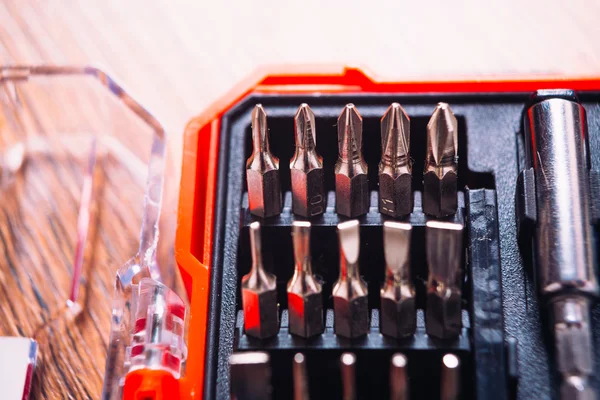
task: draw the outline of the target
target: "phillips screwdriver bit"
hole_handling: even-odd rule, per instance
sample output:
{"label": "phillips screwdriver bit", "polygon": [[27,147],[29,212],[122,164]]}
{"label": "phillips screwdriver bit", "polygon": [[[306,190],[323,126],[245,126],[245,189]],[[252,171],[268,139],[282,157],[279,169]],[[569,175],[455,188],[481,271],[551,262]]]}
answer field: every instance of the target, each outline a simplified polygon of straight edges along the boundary
{"label": "phillips screwdriver bit", "polygon": [[362,154],[362,118],[353,104],[347,104],[337,120],[339,155],[335,166],[336,186],[336,212],[341,215],[352,218],[368,213],[370,203],[367,172],[368,168]]}
{"label": "phillips screwdriver bit", "polygon": [[334,330],[336,334],[348,338],[354,338],[362,336],[368,333],[369,328],[368,305],[368,287],[359,274],[359,260],[360,242],[359,223],[356,219],[338,224],[339,249],[340,257],[340,271],[339,278],[335,284],[332,293],[334,301]]}
{"label": "phillips screwdriver bit", "polygon": [[390,400],[409,400],[409,389],[407,375],[407,357],[400,353],[397,353],[392,356],[390,368]]}
{"label": "phillips screwdriver bit", "polygon": [[307,104],[301,104],[294,118],[295,140],[295,153],[290,162],[291,179],[292,187],[292,212],[297,215],[304,217],[312,217],[323,213],[326,205],[326,196],[324,185],[323,158],[316,152],[316,140],[315,117],[313,112]]}
{"label": "phillips screwdriver bit", "polygon": [[269,139],[267,123],[267,115],[262,105],[257,104],[252,112],[252,135],[253,151],[246,163],[246,174],[248,190],[248,196],[250,212],[254,215],[265,218],[281,214],[282,209],[282,200],[280,184],[279,167],[279,160],[270,151]]}
{"label": "phillips screwdriver bit", "polygon": [[288,283],[287,287],[289,320],[289,329],[292,334],[306,338],[314,336],[322,333],[324,328],[323,323],[322,289],[321,284],[317,281],[312,273],[310,247],[310,232],[311,226],[310,222],[302,221],[294,221],[292,225],[292,231],[294,252],[295,266],[294,274]]}
{"label": "phillips screwdriver bit", "polygon": [[457,400],[460,398],[461,386],[460,360],[454,354],[445,354],[442,360],[442,364],[440,388],[440,400]]}
{"label": "phillips screwdriver bit", "polygon": [[415,333],[416,325],[415,289],[411,281],[410,270],[410,249],[412,226],[406,223],[386,221],[383,228],[384,236],[384,251],[386,266],[386,275],[385,282],[380,292],[381,298],[380,327],[382,334],[397,338],[403,338],[411,336]]}
{"label": "phillips screwdriver bit", "polygon": [[356,356],[352,353],[343,353],[340,358],[340,362],[342,385],[342,400],[354,400],[357,398],[356,389],[356,373],[355,369],[356,365]]}
{"label": "phillips screwdriver bit", "polygon": [[246,352],[242,353],[234,353],[229,358],[230,373],[231,379],[230,384],[231,400],[267,400],[271,399],[271,377],[270,358],[268,354],[263,352]]}
{"label": "phillips screwdriver bit", "polygon": [[276,284],[276,277],[272,274],[266,272],[263,266],[260,231],[260,224],[254,221],[249,227],[252,264],[250,272],[242,277],[241,287],[244,316],[244,328],[247,335],[261,339],[271,337],[277,334],[279,329],[279,323]]}
{"label": "phillips screwdriver bit", "polygon": [[381,160],[379,164],[379,212],[393,217],[398,217],[410,214],[413,210],[412,177],[412,167],[410,157],[410,120],[402,107],[397,103],[393,103],[387,110],[381,120],[381,139],[382,149]]}
{"label": "phillips screwdriver bit", "polygon": [[294,400],[309,400],[309,392],[307,372],[305,356],[301,353],[296,353],[293,359],[293,370],[294,392]]}
{"label": "phillips screwdriver bit", "polygon": [[462,224],[436,221],[427,221],[426,226],[426,254],[429,275],[427,284],[426,331],[429,336],[441,339],[451,339],[459,336],[462,328],[461,285],[461,273],[463,230]]}
{"label": "phillips screwdriver bit", "polygon": [[424,173],[423,212],[438,218],[455,214],[457,209],[457,195],[458,127],[457,120],[447,103],[438,103],[427,125],[427,150]]}

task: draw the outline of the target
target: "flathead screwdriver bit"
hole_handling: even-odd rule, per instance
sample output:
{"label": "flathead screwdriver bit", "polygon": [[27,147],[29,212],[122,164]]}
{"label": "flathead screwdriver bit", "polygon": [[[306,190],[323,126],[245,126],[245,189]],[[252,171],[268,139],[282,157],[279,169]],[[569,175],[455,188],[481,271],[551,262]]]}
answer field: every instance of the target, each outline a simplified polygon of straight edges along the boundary
{"label": "flathead screwdriver bit", "polygon": [[304,221],[294,221],[292,225],[292,230],[295,266],[294,273],[287,286],[289,321],[289,330],[292,334],[306,338],[314,336],[322,333],[324,328],[323,321],[322,288],[321,284],[316,280],[312,272],[310,248],[310,232],[311,226],[310,222]]}
{"label": "flathead screwdriver bit", "polygon": [[402,107],[397,103],[393,103],[387,110],[381,120],[381,141],[382,149],[381,160],[379,164],[379,212],[393,217],[398,217],[410,214],[413,210],[412,177],[412,166],[410,156],[410,120]]}
{"label": "flathead screwdriver bit", "polygon": [[394,338],[404,338],[414,335],[416,328],[416,293],[411,280],[410,265],[410,254],[412,226],[406,223],[386,221],[383,228],[384,236],[384,253],[386,265],[385,282],[381,290],[381,301],[380,324],[381,333]]}
{"label": "flathead screwdriver bit", "polygon": [[252,264],[250,272],[242,277],[241,285],[244,320],[245,331],[247,335],[261,339],[272,337],[278,333],[279,328],[279,324],[276,283],[276,277],[272,274],[266,272],[263,266],[260,231],[260,224],[254,221],[249,227]]}
{"label": "flathead screwdriver bit", "polygon": [[462,297],[461,282],[462,276],[461,265],[462,261],[463,225],[458,223],[434,221],[427,221],[426,226],[426,255],[428,267],[427,298],[425,317],[427,335],[441,339],[453,339],[460,335],[462,327]]}
{"label": "flathead screwdriver bit", "polygon": [[323,158],[316,152],[316,139],[315,116],[313,112],[307,104],[301,104],[294,118],[295,140],[295,153],[290,162],[291,179],[292,187],[292,212],[297,215],[304,217],[312,217],[323,213],[326,206],[326,196],[324,185]]}
{"label": "flathead screwdriver bit", "polygon": [[368,333],[369,327],[368,304],[368,288],[364,280],[360,277],[359,266],[360,236],[358,220],[351,220],[338,225],[339,248],[340,258],[340,271],[339,278],[334,285],[332,293],[334,301],[334,330],[337,335],[348,338],[354,338],[362,336]]}
{"label": "flathead screwdriver bit", "polygon": [[335,166],[336,186],[336,212],[341,215],[352,218],[368,213],[370,202],[367,173],[369,169],[362,155],[362,118],[353,104],[347,104],[337,120],[339,156]]}
{"label": "flathead screwdriver bit", "polygon": [[270,358],[268,354],[263,352],[245,352],[243,353],[234,353],[229,357],[231,398],[233,400],[270,400],[272,395]]}
{"label": "flathead screwdriver bit", "polygon": [[257,104],[252,112],[252,135],[253,151],[246,163],[246,175],[248,190],[248,196],[250,212],[259,217],[266,218],[281,214],[282,209],[282,198],[280,185],[279,166],[279,160],[270,151],[269,139],[266,112],[261,104]]}
{"label": "flathead screwdriver bit", "polygon": [[458,140],[458,123],[449,105],[445,103],[438,103],[427,125],[427,149],[424,173],[423,212],[438,218],[455,214],[457,209],[457,186]]}

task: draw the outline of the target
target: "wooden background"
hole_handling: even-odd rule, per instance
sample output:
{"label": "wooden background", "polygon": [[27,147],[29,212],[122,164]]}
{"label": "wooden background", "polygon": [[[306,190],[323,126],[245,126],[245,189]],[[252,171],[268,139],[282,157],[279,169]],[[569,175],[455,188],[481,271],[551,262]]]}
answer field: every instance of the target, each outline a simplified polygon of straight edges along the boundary
{"label": "wooden background", "polygon": [[[563,2],[546,0],[365,2],[308,0],[292,2],[257,0],[250,2],[210,1],[163,1],[121,0],[87,1],[3,0],[0,4],[0,62],[7,63],[98,64],[116,77],[164,123],[171,135],[165,224],[166,239],[172,239],[181,135],[186,121],[260,65],[278,63],[338,63],[363,65],[383,76],[398,79],[534,73],[560,73],[574,75],[600,75],[600,2],[592,0]],[[84,313],[73,321],[64,312],[64,300],[68,292],[84,151],[77,156],[67,155],[62,162],[37,156],[15,182],[1,185],[0,218],[0,334],[34,336],[40,340],[40,363],[34,383],[34,399],[99,398],[104,367],[114,271],[135,252],[141,205],[140,178],[124,170],[118,160],[107,156],[97,170],[97,198],[83,276]],[[78,113],[81,102],[67,96],[58,108],[50,102],[36,110],[46,122],[63,114]],[[3,147],[18,139],[4,117],[0,122]],[[124,141],[137,150],[137,143],[149,144],[149,135],[128,135]],[[36,99],[30,95],[27,105]]]}

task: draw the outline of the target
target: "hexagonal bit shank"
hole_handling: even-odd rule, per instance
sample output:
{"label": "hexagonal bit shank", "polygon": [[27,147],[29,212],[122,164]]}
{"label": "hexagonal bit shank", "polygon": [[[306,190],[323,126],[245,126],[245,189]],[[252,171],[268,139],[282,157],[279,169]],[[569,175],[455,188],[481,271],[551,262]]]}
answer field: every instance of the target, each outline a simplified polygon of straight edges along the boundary
{"label": "hexagonal bit shank", "polygon": [[460,360],[453,354],[446,354],[442,359],[440,390],[440,400],[457,400],[461,398],[461,375]]}
{"label": "hexagonal bit shank", "polygon": [[289,318],[289,329],[292,334],[306,338],[317,335],[322,333],[324,328],[323,324],[322,291],[321,285],[312,274],[310,248],[310,235],[311,223],[304,221],[294,221],[292,225],[292,231],[294,251],[295,267],[294,274],[288,283],[287,287]]}
{"label": "hexagonal bit shank", "polygon": [[438,103],[427,125],[427,151],[425,163],[424,176],[423,212],[438,218],[455,214],[457,209],[457,174],[458,152],[458,127],[457,120],[447,103]]}
{"label": "hexagonal bit shank", "polygon": [[390,376],[389,380],[390,384],[390,400],[409,400],[410,395],[409,392],[409,388],[407,376],[407,363],[408,361],[406,356],[400,353],[395,353],[392,357],[390,364]]}
{"label": "hexagonal bit shank", "polygon": [[244,316],[244,325],[246,334],[261,339],[271,337],[277,334],[279,329],[279,323],[276,284],[276,276],[265,271],[262,260],[260,230],[260,224],[254,221],[250,226],[250,241],[252,261],[252,266],[250,272],[242,277],[241,287]]}
{"label": "hexagonal bit shank", "polygon": [[297,215],[304,217],[312,217],[323,213],[326,206],[326,195],[324,187],[323,158],[316,152],[316,140],[315,117],[313,112],[307,104],[301,104],[294,118],[295,138],[295,153],[290,162],[291,179],[292,187],[292,212]]}
{"label": "hexagonal bit shank", "polygon": [[368,213],[370,204],[367,173],[368,167],[362,156],[362,118],[353,104],[347,104],[338,119],[338,136],[339,156],[335,166],[336,186],[336,212],[341,215],[352,218]]}
{"label": "hexagonal bit shank", "polygon": [[231,399],[240,400],[270,400],[272,392],[270,358],[268,354],[264,352],[245,352],[241,353],[234,353],[229,358]]}
{"label": "hexagonal bit shank", "polygon": [[342,354],[340,358],[340,367],[342,386],[342,400],[354,400],[357,398],[356,381],[356,367],[357,357],[352,353],[347,352]]}
{"label": "hexagonal bit shank", "polygon": [[301,353],[296,353],[293,359],[293,375],[294,387],[293,391],[294,395],[294,400],[309,400],[309,395],[308,376],[305,356]]}
{"label": "hexagonal bit shank", "polygon": [[463,228],[462,224],[436,221],[427,221],[426,226],[426,252],[429,274],[427,285],[426,331],[429,336],[441,339],[452,339],[460,336],[462,325],[461,268],[462,258]]}
{"label": "hexagonal bit shank", "polygon": [[246,162],[246,175],[248,190],[248,196],[250,212],[254,215],[265,218],[281,214],[282,208],[282,201],[279,172],[279,160],[270,151],[267,121],[267,115],[262,105],[257,104],[252,113],[252,132],[253,152]]}
{"label": "hexagonal bit shank", "polygon": [[400,104],[394,102],[387,110],[381,120],[381,135],[382,149],[381,160],[379,164],[379,212],[393,217],[398,217],[410,214],[413,210],[412,177],[412,168],[410,156],[410,120]]}
{"label": "hexagonal bit shank", "polygon": [[416,321],[415,290],[411,280],[410,267],[410,248],[412,228],[410,224],[386,221],[383,228],[384,234],[384,252],[386,264],[386,275],[385,282],[381,290],[380,330],[382,334],[396,338],[404,338],[414,335],[416,328]]}
{"label": "hexagonal bit shank", "polygon": [[367,334],[369,329],[368,304],[368,289],[366,284],[360,276],[359,271],[359,258],[360,244],[359,223],[356,219],[339,224],[338,229],[340,260],[340,275],[333,288],[332,294],[334,299],[334,330],[336,334],[348,338],[355,338]]}

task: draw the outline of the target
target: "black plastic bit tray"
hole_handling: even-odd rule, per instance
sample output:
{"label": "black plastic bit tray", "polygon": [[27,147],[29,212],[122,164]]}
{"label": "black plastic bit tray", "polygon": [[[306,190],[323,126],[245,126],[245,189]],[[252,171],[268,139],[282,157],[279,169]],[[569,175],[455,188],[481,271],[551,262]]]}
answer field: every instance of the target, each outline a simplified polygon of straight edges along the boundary
{"label": "black plastic bit tray", "polygon": [[[540,312],[530,255],[519,247],[515,211],[515,192],[517,177],[523,165],[522,115],[531,93],[492,93],[488,94],[374,94],[301,96],[289,95],[252,95],[242,100],[222,117],[211,286],[204,391],[206,399],[229,399],[228,357],[234,351],[260,350],[270,353],[274,399],[292,399],[292,357],[300,350],[307,358],[311,399],[341,399],[339,356],[346,350],[357,355],[357,387],[359,399],[388,398],[390,358],[395,352],[407,355],[411,399],[439,399],[439,381],[442,356],[449,352],[459,356],[462,366],[462,398],[467,399],[543,399],[556,397],[556,379],[552,372],[551,339],[542,326],[545,316]],[[422,174],[426,142],[426,125],[435,106],[440,100],[449,103],[459,122],[459,212],[449,220],[465,222],[465,241],[463,300],[463,333],[454,341],[434,340],[425,334],[423,313],[427,275],[424,228],[427,218],[421,211]],[[379,292],[384,276],[382,225],[385,218],[377,210],[378,165],[381,151],[380,119],[391,102],[400,102],[411,119],[411,154],[413,161],[414,212],[403,220],[413,224],[412,269],[419,311],[417,333],[413,339],[395,340],[380,335],[378,321]],[[339,272],[336,224],[347,219],[335,214],[335,179],[333,170],[337,157],[337,118],[344,105],[353,102],[363,118],[363,153],[369,167],[370,212],[359,219],[361,224],[360,272],[368,283],[371,314],[371,331],[366,337],[350,341],[334,335],[331,290]],[[287,331],[286,286],[294,268],[291,235],[291,203],[289,161],[294,151],[293,118],[298,106],[308,102],[316,116],[317,148],[324,160],[325,186],[329,193],[326,213],[312,219],[311,245],[314,273],[322,279],[326,329],[320,337],[308,340],[293,337]],[[256,219],[261,222],[265,268],[277,276],[281,328],[278,337],[263,341],[244,336],[239,280],[251,269],[247,226]],[[268,116],[271,150],[279,159],[284,208],[280,216],[264,219],[249,215],[245,179],[245,162],[251,152],[250,113],[257,102],[263,104]],[[600,93],[578,93],[587,113],[592,170],[598,170],[600,162]],[[592,310],[597,371],[600,364],[600,306]]]}

